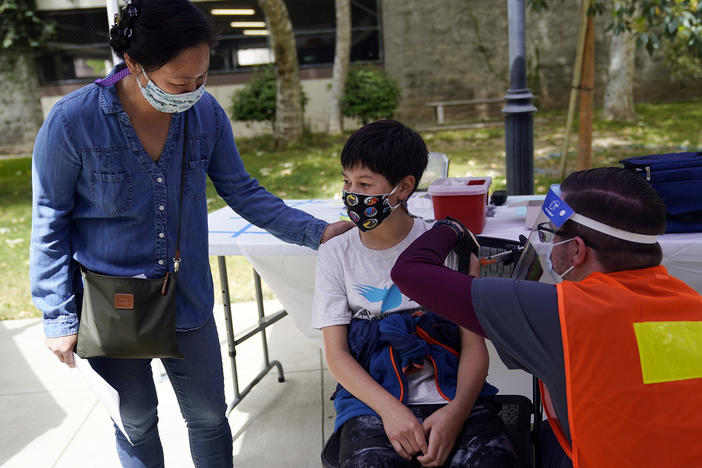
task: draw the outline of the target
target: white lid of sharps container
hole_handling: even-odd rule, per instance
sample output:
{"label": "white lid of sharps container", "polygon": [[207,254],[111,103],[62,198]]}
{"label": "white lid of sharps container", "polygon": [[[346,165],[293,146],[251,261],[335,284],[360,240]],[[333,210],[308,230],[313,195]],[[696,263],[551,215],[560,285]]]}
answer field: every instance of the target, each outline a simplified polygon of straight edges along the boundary
{"label": "white lid of sharps container", "polygon": [[432,196],[448,196],[475,195],[487,193],[491,182],[491,177],[465,177],[463,178],[439,178],[432,182],[428,189],[428,194]]}

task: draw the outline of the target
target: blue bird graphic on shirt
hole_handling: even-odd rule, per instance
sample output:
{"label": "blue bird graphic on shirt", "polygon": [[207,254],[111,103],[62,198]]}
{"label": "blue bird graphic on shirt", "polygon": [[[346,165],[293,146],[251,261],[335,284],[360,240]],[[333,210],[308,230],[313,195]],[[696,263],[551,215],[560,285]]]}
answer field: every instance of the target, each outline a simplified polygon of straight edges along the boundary
{"label": "blue bird graphic on shirt", "polygon": [[394,284],[389,288],[383,289],[367,285],[361,285],[356,285],[355,288],[364,298],[371,302],[382,302],[381,309],[381,313],[392,309],[398,306],[402,303],[402,295],[398,287]]}

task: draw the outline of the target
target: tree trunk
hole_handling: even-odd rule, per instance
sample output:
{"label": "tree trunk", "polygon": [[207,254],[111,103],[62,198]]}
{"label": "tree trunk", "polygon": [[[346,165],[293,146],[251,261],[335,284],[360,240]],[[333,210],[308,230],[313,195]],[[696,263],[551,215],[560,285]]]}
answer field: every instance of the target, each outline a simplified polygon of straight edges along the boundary
{"label": "tree trunk", "polygon": [[28,49],[0,49],[0,83],[4,83],[0,89],[0,154],[31,154],[35,138],[43,120],[38,81],[36,68],[32,51]]}
{"label": "tree trunk", "polygon": [[634,106],[634,98],[633,91],[634,79],[635,35],[625,31],[617,35],[613,35],[610,46],[610,56],[607,83],[605,93],[602,117],[606,120],[636,121],[636,116]]}
{"label": "tree trunk", "polygon": [[581,0],[580,23],[578,34],[576,57],[574,65],[573,75],[571,85],[563,148],[560,166],[560,180],[565,179],[571,128],[573,119],[579,90],[581,88],[582,76],[583,58],[588,27],[590,0]]}
{"label": "tree trunk", "polygon": [[300,140],[303,134],[303,122],[302,95],[297,55],[294,35],[288,12],[283,0],[258,0],[267,20],[271,46],[274,54],[277,86],[276,115],[274,126],[274,135],[278,145],[283,145]]}
{"label": "tree trunk", "polygon": [[591,165],[592,140],[594,98],[594,51],[595,47],[594,32],[594,15],[588,15],[588,19],[584,47],[582,62],[582,74],[580,83],[579,116],[579,132],[577,161],[576,166],[577,170],[589,169]]}
{"label": "tree trunk", "polygon": [[341,110],[341,100],[343,95],[350,62],[351,36],[351,17],[350,0],[335,0],[336,16],[336,40],[331,93],[329,108],[328,133],[333,134],[340,134],[343,128],[343,124]]}

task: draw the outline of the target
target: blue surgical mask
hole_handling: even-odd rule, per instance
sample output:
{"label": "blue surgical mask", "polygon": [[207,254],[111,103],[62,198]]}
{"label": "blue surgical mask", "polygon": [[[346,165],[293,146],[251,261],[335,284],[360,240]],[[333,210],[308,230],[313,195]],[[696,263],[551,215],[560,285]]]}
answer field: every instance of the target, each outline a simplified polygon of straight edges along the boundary
{"label": "blue surgical mask", "polygon": [[566,271],[561,274],[557,273],[553,268],[551,257],[552,251],[554,246],[563,244],[573,240],[574,238],[569,239],[555,243],[549,243],[546,250],[546,260],[547,270],[552,277],[556,284],[562,282],[566,274],[567,274],[575,267],[572,264]]}
{"label": "blue surgical mask", "polygon": [[148,82],[144,88],[137,77],[138,85],[144,97],[156,110],[166,113],[176,113],[183,112],[189,109],[201,98],[205,91],[205,85],[204,83],[192,92],[176,94],[168,93],[160,88],[154,83],[150,79],[142,66],[142,71]]}

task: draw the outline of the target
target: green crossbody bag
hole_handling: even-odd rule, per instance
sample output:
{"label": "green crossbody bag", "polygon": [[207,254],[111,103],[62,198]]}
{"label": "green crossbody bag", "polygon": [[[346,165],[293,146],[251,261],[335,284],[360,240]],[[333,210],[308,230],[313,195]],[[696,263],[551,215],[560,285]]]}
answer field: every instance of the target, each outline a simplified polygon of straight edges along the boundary
{"label": "green crossbody bag", "polygon": [[96,273],[81,266],[84,291],[76,349],[76,353],[83,358],[99,357],[120,358],[183,358],[177,347],[175,322],[176,314],[176,278],[181,259],[179,247],[181,226],[182,200],[185,165],[185,152],[186,144],[184,135],[180,188],[178,230],[174,262],[174,273],[167,272],[164,277],[151,279],[109,276]]}
{"label": "green crossbody bag", "polygon": [[76,352],[80,357],[145,358],[182,357],[177,348],[175,325],[176,307],[175,299],[176,293],[175,275],[168,273],[165,277],[150,279],[116,277],[98,274],[81,267],[84,290]]}

